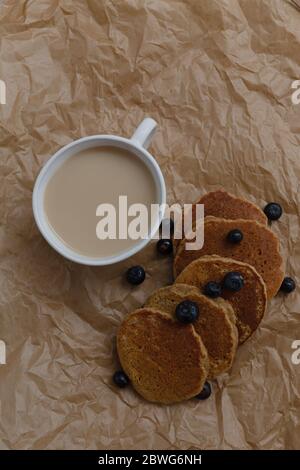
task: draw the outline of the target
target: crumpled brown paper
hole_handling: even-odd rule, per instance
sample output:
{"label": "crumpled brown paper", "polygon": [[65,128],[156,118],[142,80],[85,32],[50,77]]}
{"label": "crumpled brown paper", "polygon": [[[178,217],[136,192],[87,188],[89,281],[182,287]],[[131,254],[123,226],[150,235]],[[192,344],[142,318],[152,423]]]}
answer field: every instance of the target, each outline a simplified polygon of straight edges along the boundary
{"label": "crumpled brown paper", "polygon": [[[115,337],[118,326],[128,312],[140,306],[154,289],[172,282],[171,260],[157,258],[154,242],[131,260],[106,268],[91,268],[73,264],[54,252],[41,237],[34,223],[31,205],[32,188],[40,168],[56,150],[74,139],[90,134],[107,133],[129,136],[145,115],[153,117],[160,125],[151,149],[160,164],[166,180],[169,202],[191,202],[206,191],[220,187],[260,204],[275,200],[283,206],[284,216],[271,227],[280,238],[287,273],[300,282],[299,208],[300,204],[300,107],[291,103],[291,82],[300,78],[300,12],[284,0],[228,0],[224,1],[122,0],[53,0],[25,1],[3,0],[0,9],[0,77],[7,84],[7,105],[0,105],[0,198],[0,337],[7,345],[7,365],[0,365],[1,449],[293,449],[300,448],[300,366],[292,363],[292,342],[300,338],[299,291],[289,296],[278,295],[270,304],[260,328],[246,344],[240,347],[231,372],[223,375],[213,385],[213,396],[205,402],[193,400],[174,406],[159,406],[145,402],[130,388],[119,390],[111,384],[111,376],[117,366]],[[146,282],[135,289],[122,280],[124,271],[134,263],[141,263],[147,270]]]}

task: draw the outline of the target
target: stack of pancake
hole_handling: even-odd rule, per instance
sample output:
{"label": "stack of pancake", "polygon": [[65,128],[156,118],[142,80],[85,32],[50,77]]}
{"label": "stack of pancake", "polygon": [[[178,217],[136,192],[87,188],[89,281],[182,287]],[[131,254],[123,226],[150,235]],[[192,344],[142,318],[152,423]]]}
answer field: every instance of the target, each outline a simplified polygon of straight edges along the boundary
{"label": "stack of pancake", "polygon": [[[188,399],[200,393],[207,379],[213,379],[218,375],[229,370],[232,365],[238,345],[245,342],[259,326],[265,312],[267,301],[277,293],[283,280],[283,268],[278,239],[268,227],[266,216],[258,207],[251,203],[220,190],[206,194],[197,203],[204,204],[205,217],[204,222],[204,244],[200,250],[187,250],[186,239],[174,240],[174,284],[160,289],[153,293],[142,308],[128,315],[118,332],[117,347],[121,364],[136,390],[146,399],[150,401],[168,404]],[[221,284],[224,276],[231,272],[238,272],[243,276],[244,286],[236,292],[223,289],[219,298],[211,298],[203,294],[205,285],[212,281]],[[176,306],[184,300],[189,300],[197,304],[199,315],[195,322],[188,324],[179,323],[175,315]],[[243,236],[239,243],[229,242],[228,235],[232,230],[239,230]],[[193,206],[194,220],[196,212]]]}

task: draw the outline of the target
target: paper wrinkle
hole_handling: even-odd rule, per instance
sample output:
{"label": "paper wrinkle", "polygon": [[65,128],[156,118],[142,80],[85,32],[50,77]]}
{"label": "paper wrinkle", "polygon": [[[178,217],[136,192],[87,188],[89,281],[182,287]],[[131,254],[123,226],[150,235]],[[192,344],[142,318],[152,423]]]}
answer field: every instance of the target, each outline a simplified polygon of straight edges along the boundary
{"label": "paper wrinkle", "polygon": [[[267,314],[257,332],[239,349],[231,371],[219,377],[213,384],[213,395],[205,402],[193,400],[173,406],[160,406],[145,402],[130,387],[121,391],[112,384],[111,376],[119,365],[116,353],[116,332],[125,314],[141,306],[155,289],[172,282],[172,259],[158,257],[154,241],[144,251],[117,265],[104,268],[91,268],[74,264],[55,253],[42,238],[33,220],[31,198],[35,178],[46,160],[62,146],[81,136],[105,133],[130,137],[144,116],[155,118],[159,126],[150,150],[161,166],[166,182],[169,203],[191,203],[205,192],[221,187],[262,206],[274,200],[282,205],[284,214],[279,222],[272,223],[271,229],[279,236],[287,273],[300,283],[300,251],[299,234],[300,190],[299,127],[300,107],[291,103],[292,81],[300,78],[299,52],[300,30],[300,13],[287,2],[262,0],[192,1],[178,2],[141,0],[115,1],[44,0],[32,2],[5,0],[0,6],[0,78],[7,83],[7,105],[0,105],[1,182],[0,187],[0,337],[7,345],[7,365],[0,365],[0,449],[300,449],[300,366],[291,363],[292,342],[300,338],[300,295],[298,291],[289,296],[279,295],[269,303]],[[138,288],[128,285],[124,277],[126,270],[133,264],[143,264],[147,273],[146,281]]]}

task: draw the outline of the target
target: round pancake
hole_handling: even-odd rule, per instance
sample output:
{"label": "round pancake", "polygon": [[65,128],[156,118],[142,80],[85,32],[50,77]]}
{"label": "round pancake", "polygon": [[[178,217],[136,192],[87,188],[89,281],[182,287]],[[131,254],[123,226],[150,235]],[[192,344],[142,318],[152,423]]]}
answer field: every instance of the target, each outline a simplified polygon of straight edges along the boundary
{"label": "round pancake", "polygon": [[233,220],[238,219],[254,220],[265,225],[267,224],[267,218],[263,211],[257,206],[251,202],[234,196],[223,190],[218,190],[207,193],[198,200],[196,204],[204,204],[204,208],[205,216],[212,216],[220,218]]}
{"label": "round pancake", "polygon": [[[195,221],[196,217],[196,204],[204,204],[204,213],[205,217],[210,216],[231,220],[240,219],[254,220],[264,225],[267,225],[267,217],[261,209],[253,203],[244,199],[236,197],[225,191],[220,189],[215,191],[209,192],[203,195],[196,203],[192,205],[192,220]],[[173,248],[176,249],[180,243],[180,239],[173,239]]]}
{"label": "round pancake", "polygon": [[190,263],[179,275],[174,283],[184,283],[189,284],[198,288],[202,291],[206,283],[210,281],[222,282],[223,278],[228,272],[235,271],[239,272],[243,275],[244,281],[244,286],[239,292],[231,292],[224,289],[222,293],[222,297],[231,303],[236,316],[236,321],[239,337],[239,343],[245,342],[257,328],[265,312],[267,301],[266,287],[261,277],[252,266],[232,259],[215,256],[204,256]]}
{"label": "round pancake", "polygon": [[169,286],[158,289],[150,296],[145,305],[147,307],[157,309],[169,314],[172,318],[176,319],[175,312],[177,304],[185,300],[190,300],[196,303],[199,309],[199,317],[193,324],[194,329],[200,336],[208,352],[209,364],[208,378],[212,379],[223,372],[227,371],[231,367],[235,354],[238,342],[238,335],[235,323],[236,318],[231,305],[222,299],[213,300],[201,294],[196,287],[178,283],[174,285]]}
{"label": "round pancake", "polygon": [[[213,217],[207,217],[204,221],[204,246],[199,250],[185,250],[185,244],[186,240],[184,238],[180,243],[173,264],[175,277],[191,262],[200,257],[206,255],[217,255],[230,258],[247,263],[253,266],[262,277],[266,285],[268,298],[272,298],[278,291],[282,282],[284,274],[283,269],[283,262],[279,250],[279,241],[275,234],[265,226],[255,221],[239,219],[235,220],[220,219]],[[228,241],[227,238],[228,233],[234,229],[240,229],[243,234],[243,240],[239,243],[235,244]]]}
{"label": "round pancake", "polygon": [[195,331],[192,325],[185,325],[173,319],[168,315],[158,310],[145,307],[130,314],[123,322],[117,336],[117,348],[121,364],[136,391],[148,401],[169,404],[188,399],[200,393],[206,380],[209,365],[207,352],[200,337]]}

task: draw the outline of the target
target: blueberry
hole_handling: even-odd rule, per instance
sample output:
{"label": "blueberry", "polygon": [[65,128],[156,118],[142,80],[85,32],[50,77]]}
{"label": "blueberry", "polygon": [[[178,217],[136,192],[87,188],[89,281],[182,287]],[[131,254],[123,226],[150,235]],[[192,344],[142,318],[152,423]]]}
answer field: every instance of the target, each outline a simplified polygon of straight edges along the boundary
{"label": "blueberry", "polygon": [[296,287],[295,281],[291,278],[289,277],[285,277],[281,285],[280,290],[286,293],[290,293],[294,291]]}
{"label": "blueberry", "polygon": [[217,282],[211,281],[204,286],[203,293],[207,296],[211,297],[212,298],[216,298],[220,296],[221,296],[222,290],[221,284]]}
{"label": "blueberry", "polygon": [[173,219],[163,219],[161,223],[160,229],[162,234],[164,235],[164,233],[168,234],[168,236],[171,236],[173,234],[174,230],[174,223]]}
{"label": "blueberry", "polygon": [[177,319],[181,322],[187,324],[194,322],[198,317],[199,315],[199,310],[198,305],[194,302],[189,300],[185,300],[181,302],[176,306],[175,314]]}
{"label": "blueberry", "polygon": [[243,237],[243,233],[238,229],[234,229],[230,231],[227,236],[227,240],[231,243],[239,243],[242,241]]}
{"label": "blueberry", "polygon": [[226,274],[224,278],[223,283],[224,288],[234,292],[240,291],[239,290],[243,287],[244,283],[244,279],[240,272],[230,272]]}
{"label": "blueberry", "polygon": [[121,370],[114,372],[113,379],[114,383],[119,387],[122,388],[126,387],[129,383],[129,379],[127,375]]}
{"label": "blueberry", "polygon": [[157,250],[160,254],[167,255],[172,253],[173,249],[173,245],[171,240],[169,239],[159,239],[157,243]]}
{"label": "blueberry", "polygon": [[209,382],[205,382],[204,386],[202,390],[196,397],[196,398],[200,400],[204,400],[210,397],[212,391],[211,386]]}
{"label": "blueberry", "polygon": [[127,270],[126,277],[129,283],[133,284],[134,285],[138,285],[142,283],[145,279],[145,271],[143,268],[143,267],[136,265],[138,266],[133,266]]}
{"label": "blueberry", "polygon": [[282,213],[282,209],[280,205],[278,203],[272,202],[266,205],[264,209],[264,213],[265,213],[269,220],[273,221],[277,220],[281,217]]}

